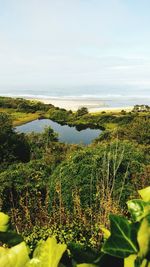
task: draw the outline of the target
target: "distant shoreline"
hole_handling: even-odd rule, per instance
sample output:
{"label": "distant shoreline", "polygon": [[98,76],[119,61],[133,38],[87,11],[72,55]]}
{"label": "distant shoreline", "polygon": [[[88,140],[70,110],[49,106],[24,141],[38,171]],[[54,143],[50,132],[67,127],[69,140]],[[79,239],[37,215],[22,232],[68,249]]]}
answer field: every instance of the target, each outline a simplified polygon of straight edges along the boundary
{"label": "distant shoreline", "polygon": [[141,98],[134,96],[130,97],[128,96],[124,97],[110,96],[106,96],[102,95],[100,98],[100,95],[88,95],[66,96],[56,96],[42,95],[36,94],[38,95],[26,94],[4,94],[0,95],[3,97],[22,98],[27,100],[36,101],[40,101],[46,104],[51,104],[55,106],[56,107],[63,108],[67,110],[71,110],[74,112],[78,110],[79,108],[83,107],[87,107],[90,113],[96,113],[104,111],[111,112],[119,112],[122,110],[124,110],[128,112],[132,111],[133,107],[136,105],[150,105],[150,98],[148,97],[141,97]]}
{"label": "distant shoreline", "polygon": [[55,106],[56,107],[63,108],[67,110],[77,111],[79,108],[83,107],[87,107],[90,113],[106,111],[116,111],[118,112],[122,110],[129,111],[133,110],[133,106],[129,106],[125,107],[124,106],[118,107],[111,107],[106,104],[105,101],[98,99],[94,99],[96,98],[91,99],[87,98],[87,99],[76,98],[72,99],[66,98],[52,98],[54,97],[46,98],[27,98],[26,96],[26,99],[34,101],[38,101],[42,102],[46,104],[51,104]]}

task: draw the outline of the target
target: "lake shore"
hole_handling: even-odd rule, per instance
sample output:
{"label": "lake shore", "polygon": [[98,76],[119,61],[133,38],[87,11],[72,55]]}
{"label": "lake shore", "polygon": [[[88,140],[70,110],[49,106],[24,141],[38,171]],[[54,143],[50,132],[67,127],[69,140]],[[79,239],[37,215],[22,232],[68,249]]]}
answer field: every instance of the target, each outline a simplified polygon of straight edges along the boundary
{"label": "lake shore", "polygon": [[71,99],[69,98],[54,98],[50,97],[52,98],[34,98],[26,98],[29,100],[36,101],[40,101],[46,104],[51,104],[55,106],[56,107],[63,108],[67,110],[77,111],[79,108],[83,107],[87,107],[90,113],[101,112],[103,111],[108,112],[106,111],[111,112],[109,111],[117,112],[122,111],[120,110],[131,111],[133,108],[133,106],[129,106],[127,107],[123,106],[119,107],[112,107],[105,103],[107,102],[104,101],[99,99],[91,98],[93,99],[87,98],[82,98],[84,99],[78,98]]}

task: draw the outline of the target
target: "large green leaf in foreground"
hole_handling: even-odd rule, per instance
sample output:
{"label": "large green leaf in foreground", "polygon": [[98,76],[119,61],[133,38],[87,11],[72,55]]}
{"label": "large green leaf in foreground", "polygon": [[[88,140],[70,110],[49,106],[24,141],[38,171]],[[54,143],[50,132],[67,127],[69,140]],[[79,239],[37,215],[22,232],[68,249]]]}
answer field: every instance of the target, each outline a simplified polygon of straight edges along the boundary
{"label": "large green leaf in foreground", "polygon": [[0,212],[0,232],[6,232],[8,228],[9,224],[8,225],[9,221],[9,216],[5,214],[2,212]]}
{"label": "large green leaf in foreground", "polygon": [[144,258],[147,256],[150,251],[150,215],[148,215],[148,216],[144,218],[141,224],[140,229],[139,229],[137,238],[139,246],[139,257]]}
{"label": "large green leaf in foreground", "polygon": [[135,265],[135,261],[137,257],[137,255],[130,255],[130,256],[124,259],[124,267],[134,267]]}
{"label": "large green leaf in foreground", "polygon": [[83,264],[78,264],[77,267],[95,267],[97,266],[93,264],[81,263]]}
{"label": "large green leaf in foreground", "polygon": [[148,201],[150,201],[150,186],[147,187],[143,189],[138,191],[138,192],[142,198],[143,200],[147,202]]}
{"label": "large green leaf in foreground", "polygon": [[53,238],[49,238],[45,241],[41,242],[41,243],[35,250],[33,255],[33,259],[25,266],[27,267],[58,267],[59,263],[64,252],[66,251],[67,247],[65,244],[57,244],[56,239],[52,237]]}
{"label": "large green leaf in foreground", "polygon": [[138,250],[137,246],[136,237],[135,225],[130,223],[129,223],[127,219],[123,217],[115,215],[110,215],[111,231],[111,235],[108,239],[104,244],[102,251],[111,255],[114,256],[122,258],[128,257],[131,254],[136,254]]}
{"label": "large green leaf in foreground", "polygon": [[9,249],[7,248],[0,247],[0,267],[24,267],[26,263],[27,263],[29,259],[28,254],[28,250],[25,243],[23,242]]}
{"label": "large green leaf in foreground", "polygon": [[139,221],[149,214],[150,212],[150,201],[147,202],[143,200],[138,199],[136,200],[131,200],[127,202],[128,209],[131,214],[133,220],[135,221]]}

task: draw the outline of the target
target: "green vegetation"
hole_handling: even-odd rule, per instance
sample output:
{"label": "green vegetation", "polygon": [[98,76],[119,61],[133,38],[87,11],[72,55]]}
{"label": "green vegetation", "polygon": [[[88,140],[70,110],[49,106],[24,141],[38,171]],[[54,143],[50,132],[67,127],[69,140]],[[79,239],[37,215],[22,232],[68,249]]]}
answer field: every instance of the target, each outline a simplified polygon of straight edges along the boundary
{"label": "green vegetation", "polygon": [[[110,214],[110,225],[111,231],[109,232],[106,228],[102,228],[106,240],[104,242],[99,253],[98,258],[89,263],[82,263],[78,264],[75,259],[76,257],[76,252],[68,249],[67,248],[66,244],[57,243],[56,238],[52,237],[48,237],[46,241],[40,240],[31,256],[26,244],[20,238],[17,234],[11,232],[8,228],[9,217],[3,213],[0,213],[0,240],[5,245],[9,243],[11,238],[16,245],[10,248],[1,247],[0,252],[0,263],[1,267],[7,266],[22,267],[34,266],[45,267],[57,267],[62,266],[67,267],[82,267],[97,267],[112,266],[109,264],[117,264],[118,267],[124,266],[125,267],[145,267],[150,265],[150,190],[150,186],[138,192],[143,199],[138,199],[130,200],[127,202],[129,213],[130,211],[131,216],[130,220],[122,216],[114,215]],[[65,252],[65,258],[63,256]]]}
{"label": "green vegetation", "polygon": [[150,112],[149,109],[142,111],[138,112],[135,107],[132,112],[121,111],[121,112],[110,111],[97,113],[89,113],[86,107],[79,108],[74,114],[71,110],[67,111],[64,109],[56,107],[50,104],[44,104],[40,102],[36,101],[31,101],[20,98],[16,98],[0,97],[0,112],[5,112],[9,113],[12,117],[13,123],[14,126],[22,124],[26,122],[31,121],[38,118],[49,118],[59,123],[64,124],[75,126],[80,129],[88,127],[94,128],[107,129],[113,129],[127,124],[131,122],[136,118],[139,117],[144,120],[145,118],[149,117]]}
{"label": "green vegetation", "polygon": [[[136,108],[131,112],[111,112],[90,114],[86,108],[81,108],[75,113],[49,105],[33,101],[0,97],[0,209],[11,217],[11,224],[8,232],[8,216],[0,212],[0,266],[53,266],[65,267],[78,266],[85,267],[94,266],[107,267],[111,266],[138,267],[150,267],[149,259],[150,255],[149,248],[150,241],[149,222],[150,205],[149,201],[150,163],[150,113],[148,109],[140,112]],[[37,118],[49,118],[63,124],[75,125],[79,130],[87,127],[104,129],[102,134],[89,146],[64,144],[59,142],[57,134],[49,127],[42,133],[19,134],[14,129],[14,125],[24,121],[31,120]],[[146,188],[140,192],[142,199],[136,201],[137,191]],[[30,249],[30,254],[23,240],[25,240]],[[55,264],[52,252],[57,255]],[[130,211],[126,211],[126,202]],[[15,229],[16,233],[11,229]],[[59,255],[59,247],[61,252]]]}
{"label": "green vegetation", "polygon": [[102,250],[103,252],[115,257],[124,259],[124,266],[134,266],[138,267],[145,266],[150,266],[150,257],[149,259],[150,253],[150,187],[148,187],[139,191],[140,196],[141,194],[142,199],[137,199],[128,201],[127,203],[129,211],[131,214],[131,219],[129,220],[123,217],[118,216],[114,215],[110,215],[111,230],[111,234],[107,240],[104,244]]}
{"label": "green vegetation", "polygon": [[30,149],[27,141],[24,135],[22,134],[16,134],[12,126],[12,122],[10,117],[5,113],[0,113],[0,169],[2,165],[3,166],[7,165],[16,161],[20,161],[25,162],[29,160],[30,156]]}

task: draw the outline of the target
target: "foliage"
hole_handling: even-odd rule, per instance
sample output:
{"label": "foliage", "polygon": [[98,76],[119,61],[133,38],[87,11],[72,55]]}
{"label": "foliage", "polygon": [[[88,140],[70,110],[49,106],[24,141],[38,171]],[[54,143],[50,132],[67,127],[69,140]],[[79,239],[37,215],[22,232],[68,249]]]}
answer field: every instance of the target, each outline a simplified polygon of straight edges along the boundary
{"label": "foliage", "polygon": [[149,162],[150,158],[150,152],[149,154],[150,148],[150,120],[148,116],[144,116],[146,117],[142,117],[136,118],[129,123],[126,123],[123,125],[120,124],[120,126],[114,129],[108,130],[103,131],[101,135],[95,140],[95,144],[104,142],[106,143],[111,142],[116,139],[123,140],[128,140],[133,143],[137,143],[141,148],[145,154],[145,155],[147,158]]}
{"label": "foliage", "polygon": [[83,250],[85,254],[87,250],[88,251],[87,256],[88,259],[90,252],[89,253],[90,249],[95,258],[95,256],[100,247],[100,241],[102,238],[102,234],[99,230],[99,225],[94,225],[91,230],[90,222],[85,224],[87,225],[83,225],[83,223],[79,221],[74,219],[74,221],[72,222],[66,222],[66,224],[64,224],[58,225],[57,220],[56,222],[54,221],[46,226],[40,227],[42,226],[34,226],[29,233],[29,229],[23,232],[24,239],[25,239],[31,250],[33,250],[36,246],[40,239],[46,240],[49,236],[55,236],[58,242],[65,243],[67,244],[72,254],[73,252],[79,248]]}
{"label": "foliage", "polygon": [[74,208],[77,200],[82,210],[83,209],[92,208],[99,213],[100,208],[96,209],[96,207],[102,206],[103,200],[108,201],[108,190],[114,202],[116,202],[120,197],[120,192],[121,193],[122,204],[129,195],[129,186],[133,191],[132,176],[134,174],[135,170],[139,172],[142,170],[144,160],[144,156],[142,152],[129,142],[118,142],[116,141],[108,145],[103,144],[99,146],[88,147],[74,153],[55,170],[51,178],[50,185],[51,199],[54,199],[55,205],[56,207],[56,203],[60,204],[59,200],[61,196],[61,202],[63,206],[70,210]]}
{"label": "foliage", "polygon": [[0,97],[0,98],[0,107],[4,108],[8,108],[17,109],[18,111],[25,112],[33,112],[33,113],[37,111],[47,111],[54,106],[50,104],[45,104],[39,101],[32,101],[21,98],[2,97]]}
{"label": "foliage", "polygon": [[136,119],[129,124],[129,127],[125,127],[121,129],[118,129],[118,137],[122,139],[127,139],[135,141],[140,144],[149,145],[150,143],[150,122],[149,118],[144,118],[146,119],[140,118]]}
{"label": "foliage", "polygon": [[[32,259],[30,261],[28,254],[28,249],[25,243],[23,242],[22,242],[11,248],[8,248],[0,247],[0,266],[3,267],[7,266],[8,267],[12,267],[10,266],[17,267],[24,267],[32,266],[47,267],[57,267],[63,254],[66,250],[66,245],[64,244],[57,244],[56,239],[54,238],[49,238],[45,241],[41,241],[34,251]],[[1,213],[0,216],[0,220],[6,216],[5,214]],[[5,233],[6,237],[8,235],[9,237],[9,233]],[[1,240],[1,235],[0,238]]]}
{"label": "foliage", "polygon": [[136,233],[136,226],[133,224],[130,225],[127,219],[123,217],[116,215],[110,215],[111,231],[111,235],[108,240],[103,247],[103,251],[113,256],[124,258],[130,255],[130,254],[134,254],[137,252]]}
{"label": "foliage", "polygon": [[135,105],[133,109],[133,112],[149,112],[150,110],[150,106],[146,105]]}
{"label": "foliage", "polygon": [[17,134],[14,130],[12,126],[12,122],[10,116],[5,113],[0,113],[0,165],[5,164],[7,165],[15,161],[21,161],[25,162],[29,161],[30,157],[30,149],[28,143],[24,134]]}
{"label": "foliage", "polygon": [[49,118],[51,118],[53,120],[63,124],[67,123],[73,116],[72,112],[68,111],[64,110],[66,109],[57,108],[53,108],[49,110],[48,115],[49,113]]}
{"label": "foliage", "polygon": [[[150,155],[150,128],[149,111],[131,112],[109,112],[92,114],[83,108],[76,112],[68,111],[36,101],[30,101],[22,99],[4,98],[0,97],[0,111],[7,111],[11,116],[4,112],[0,112],[0,208],[11,216],[12,225],[8,228],[8,216],[0,213],[0,240],[4,245],[0,250],[0,260],[4,261],[5,265],[19,266],[22,257],[29,261],[28,250],[21,236],[12,231],[13,226],[19,234],[21,231],[31,249],[30,258],[35,247],[38,246],[40,252],[30,262],[30,266],[43,266],[40,260],[41,254],[39,241],[42,237],[46,243],[42,242],[43,246],[49,251],[51,240],[46,241],[48,237],[56,236],[57,242],[67,243],[68,248],[63,255],[60,266],[73,267],[79,262],[79,266],[93,266],[107,267],[105,266],[144,267],[150,265],[149,260],[150,256],[148,251],[149,245],[149,215],[150,211],[149,198],[149,187],[139,192],[143,199],[130,200],[137,195],[135,190],[149,186],[150,167],[149,163]],[[87,127],[105,129],[95,143],[86,147],[77,145],[69,145],[58,142],[56,135],[50,127],[40,134],[33,133],[26,135],[16,133],[12,125],[17,121],[32,119],[45,116],[61,123],[75,126],[80,130]],[[103,250],[97,259],[97,252],[105,239],[109,239],[104,243]],[[125,203],[128,198],[128,213],[125,210]],[[106,228],[111,224],[111,235]],[[109,224],[108,215],[111,211],[110,220]],[[127,213],[128,217],[122,217]],[[105,235],[101,236],[104,230]]]}
{"label": "foliage", "polygon": [[33,258],[26,264],[26,267],[30,266],[51,267],[56,267],[58,266],[62,256],[65,251],[66,251],[67,247],[65,244],[57,244],[57,243],[55,238],[49,238],[45,241],[41,241],[37,247],[36,248],[33,254]]}
{"label": "foliage", "polygon": [[26,266],[26,264],[29,260],[28,251],[26,246],[24,242],[23,242],[19,244],[9,249],[10,248],[6,248],[2,247],[0,249],[0,266],[3,267],[21,267]]}
{"label": "foliage", "polygon": [[[77,128],[82,129],[83,127],[87,127],[105,129],[105,128],[109,129],[109,125],[115,125],[122,126],[130,124],[134,119],[138,117],[138,113],[133,112],[126,113],[128,112],[123,112],[117,113],[113,112],[97,113],[93,114],[89,113],[86,107],[82,107],[78,109],[78,111],[74,113],[70,110],[68,111],[62,108],[56,107],[50,104],[45,104],[38,101],[31,101],[20,98],[14,98],[0,97],[0,108],[8,111],[13,115],[15,124],[19,124],[29,120],[33,120],[37,118],[43,118],[47,117],[62,124],[66,124],[74,126],[77,126]],[[145,116],[148,116],[149,113],[140,113],[140,117],[144,120]],[[26,119],[23,115],[27,114]]]}
{"label": "foliage", "polygon": [[68,144],[59,143],[57,139],[58,136],[57,135],[50,127],[46,128],[44,132],[40,133],[34,133],[34,132],[27,135],[28,142],[30,146],[31,158],[31,160],[42,159],[47,165],[51,165],[51,167],[55,168],[55,166],[59,164],[63,159],[65,159],[68,152],[71,148],[71,146],[66,145]]}
{"label": "foliage", "polygon": [[76,113],[77,118],[78,117],[82,116],[86,114],[88,114],[88,110],[87,107],[82,107],[78,109]]}
{"label": "foliage", "polygon": [[150,262],[149,263],[150,257],[150,187],[148,187],[139,191],[140,195],[142,196],[142,200],[130,200],[128,203],[129,210],[132,216],[132,218],[130,221],[123,217],[118,216],[110,215],[111,230],[111,234],[110,236],[103,246],[102,251],[115,257],[124,258],[125,260],[125,266],[136,267],[149,266]]}
{"label": "foliage", "polygon": [[[41,240],[34,251],[31,260],[28,254],[28,249],[24,242],[22,242],[10,248],[0,247],[0,266],[3,267],[7,266],[8,267],[27,267],[31,266],[44,267],[56,267],[60,266],[77,267],[97,267],[110,267],[113,263],[118,267],[143,267],[150,265],[150,187],[148,187],[139,191],[139,192],[142,197],[141,201],[145,202],[145,206],[149,207],[149,211],[146,215],[143,210],[143,216],[139,217],[139,213],[137,207],[139,205],[139,200],[137,200],[137,206],[135,204],[136,200],[130,200],[130,205],[128,202],[128,206],[133,207],[130,210],[133,219],[129,220],[124,217],[116,215],[110,215],[111,231],[110,235],[108,235],[108,238],[103,245],[100,253],[98,258],[92,263],[83,263],[77,264],[70,259],[69,258],[69,254],[65,256],[67,256],[67,262],[62,257],[65,252],[67,252],[67,246],[64,244],[57,243],[54,237],[49,238],[45,241]],[[9,232],[7,232],[8,218],[6,214],[0,213],[0,228],[3,227],[4,234],[9,236]]]}
{"label": "foliage", "polygon": [[[2,209],[6,212],[6,211],[11,213],[13,222],[16,226],[18,230],[23,227],[31,227],[34,222],[39,219],[39,223],[45,221],[46,215],[48,211],[47,204],[47,195],[49,195],[48,181],[51,170],[48,166],[41,161],[32,161],[24,165],[22,163],[10,166],[8,169],[0,174],[0,181],[1,185],[0,190],[0,204]],[[23,221],[24,225],[20,222]]]}
{"label": "foliage", "polygon": [[[65,265],[59,265],[61,259],[63,255],[67,248],[66,244],[63,244],[57,243],[55,237],[50,237],[52,238],[47,238],[47,240],[45,241],[41,240],[34,251],[32,257],[32,259],[29,258],[29,251],[24,241],[10,248],[4,247],[0,247],[0,266],[3,267],[7,266],[8,267],[27,267],[31,266],[44,267],[50,267],[67,266]],[[8,221],[8,216],[2,213],[0,213],[0,221],[3,221],[1,225],[3,226],[7,225]],[[76,265],[77,267],[82,266],[93,266],[95,265],[87,264],[82,264],[80,265]],[[68,267],[73,265],[69,259],[69,256],[67,256],[70,265],[67,264]],[[7,233],[3,228],[5,232],[5,236],[10,236],[8,231]],[[1,234],[0,237],[0,241],[4,241],[1,238]],[[4,223],[4,219],[5,217],[5,221]]]}
{"label": "foliage", "polygon": [[6,232],[8,228],[9,216],[1,212],[0,213],[0,232]]}

